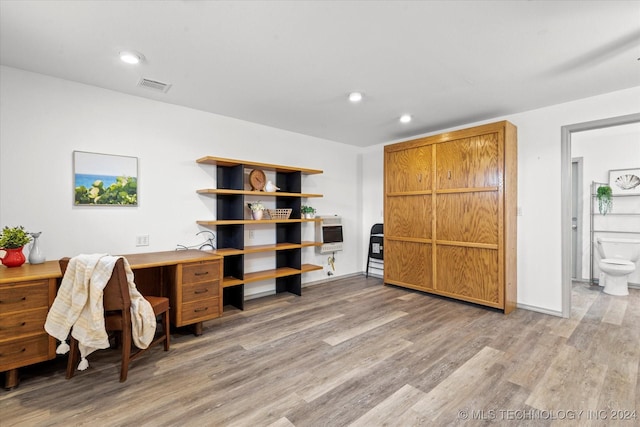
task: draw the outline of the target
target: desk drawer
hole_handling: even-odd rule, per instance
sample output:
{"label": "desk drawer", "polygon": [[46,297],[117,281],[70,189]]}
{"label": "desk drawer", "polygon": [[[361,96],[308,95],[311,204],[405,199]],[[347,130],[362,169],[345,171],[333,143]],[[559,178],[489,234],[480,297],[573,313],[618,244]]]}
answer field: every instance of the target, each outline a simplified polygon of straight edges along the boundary
{"label": "desk drawer", "polygon": [[216,297],[220,296],[219,295],[219,281],[215,279],[215,281],[199,283],[184,284],[182,287],[182,299],[183,303],[188,303],[193,301]]}
{"label": "desk drawer", "polygon": [[3,314],[31,309],[44,307],[48,307],[49,290],[47,281],[34,281],[4,285],[0,287],[0,314]]}
{"label": "desk drawer", "polygon": [[206,282],[220,279],[220,261],[213,261],[211,262],[207,262],[184,264],[182,272],[182,284]]}
{"label": "desk drawer", "polygon": [[0,342],[13,338],[32,334],[31,335],[44,332],[43,326],[45,322],[48,311],[47,307],[42,309],[31,310],[19,313],[4,315],[0,316]]}
{"label": "desk drawer", "polygon": [[49,335],[43,334],[29,338],[10,341],[0,344],[0,371],[4,370],[3,366],[11,366],[5,369],[12,369],[12,367],[21,366],[39,361],[43,361],[48,359],[49,341]]}
{"label": "desk drawer", "polygon": [[182,324],[187,324],[192,323],[195,321],[201,321],[219,317],[219,298],[209,298],[207,299],[199,300],[188,303],[184,303],[182,306]]}

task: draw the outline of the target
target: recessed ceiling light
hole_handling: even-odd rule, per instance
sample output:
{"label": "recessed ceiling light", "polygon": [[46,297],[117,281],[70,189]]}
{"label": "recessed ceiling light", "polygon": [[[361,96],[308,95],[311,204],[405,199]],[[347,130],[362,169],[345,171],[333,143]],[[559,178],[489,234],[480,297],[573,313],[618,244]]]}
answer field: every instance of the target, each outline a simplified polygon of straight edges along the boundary
{"label": "recessed ceiling light", "polygon": [[141,62],[144,57],[143,56],[143,55],[137,52],[133,51],[122,51],[119,55],[121,60],[126,63],[131,64],[137,64]]}
{"label": "recessed ceiling light", "polygon": [[349,101],[353,103],[356,103],[361,101],[363,97],[362,93],[358,92],[353,92],[349,94]]}
{"label": "recessed ceiling light", "polygon": [[409,114],[405,114],[400,117],[400,122],[403,123],[407,123],[411,122],[412,118],[413,117]]}

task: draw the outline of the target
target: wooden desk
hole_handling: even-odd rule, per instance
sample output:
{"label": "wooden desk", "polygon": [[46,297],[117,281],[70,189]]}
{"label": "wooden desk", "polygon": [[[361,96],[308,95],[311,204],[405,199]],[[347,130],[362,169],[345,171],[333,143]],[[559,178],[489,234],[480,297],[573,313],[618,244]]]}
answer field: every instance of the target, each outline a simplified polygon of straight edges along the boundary
{"label": "wooden desk", "polygon": [[[58,261],[50,261],[37,265],[26,264],[16,268],[0,267],[0,372],[6,372],[5,389],[18,386],[18,368],[55,358],[56,341],[44,331],[44,324],[49,308],[53,302],[61,274]],[[194,333],[199,336],[202,332],[202,322],[222,315],[222,257],[207,251],[187,250],[125,255],[134,273],[136,285],[142,294],[166,296],[170,298],[172,323],[176,326],[194,325]]]}

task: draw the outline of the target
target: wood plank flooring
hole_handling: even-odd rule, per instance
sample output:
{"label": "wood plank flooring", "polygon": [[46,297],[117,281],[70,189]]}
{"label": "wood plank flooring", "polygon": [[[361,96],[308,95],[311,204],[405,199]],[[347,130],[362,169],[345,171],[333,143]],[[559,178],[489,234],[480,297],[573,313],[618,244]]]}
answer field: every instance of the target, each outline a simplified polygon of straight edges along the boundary
{"label": "wood plank flooring", "polygon": [[103,426],[358,426],[521,425],[640,426],[640,290],[631,290],[629,297],[615,297],[604,294],[598,286],[574,284],[571,320],[519,309],[507,316],[498,311],[382,284],[381,279],[356,276],[305,288],[301,298],[287,293],[246,302],[245,312],[227,306],[224,317],[204,324],[204,334],[198,338],[182,330],[172,332],[172,349],[166,354],[159,346],[131,364],[127,382],[119,383],[118,351],[104,350],[89,356],[90,368],[67,381],[64,376],[65,357],[21,370],[21,386],[11,391],[0,390],[0,426],[98,425]]}

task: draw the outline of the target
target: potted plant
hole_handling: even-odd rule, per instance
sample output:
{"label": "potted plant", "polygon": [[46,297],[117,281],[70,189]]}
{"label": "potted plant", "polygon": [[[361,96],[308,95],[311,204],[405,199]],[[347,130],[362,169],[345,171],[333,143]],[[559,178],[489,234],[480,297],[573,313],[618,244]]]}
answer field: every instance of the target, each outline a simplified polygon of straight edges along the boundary
{"label": "potted plant", "polygon": [[0,234],[0,249],[5,250],[5,255],[1,258],[2,264],[8,267],[17,267],[22,265],[26,260],[23,253],[23,248],[27,243],[31,241],[31,236],[25,231],[23,226],[11,227],[5,226]]}
{"label": "potted plant", "polygon": [[261,201],[257,201],[259,202],[251,203],[247,203],[247,205],[251,212],[252,218],[255,220],[260,220],[262,219],[265,208]]}
{"label": "potted plant", "polygon": [[612,210],[612,188],[608,185],[604,185],[597,188],[597,195],[599,211],[601,214],[605,215]]}
{"label": "potted plant", "polygon": [[303,205],[302,207],[301,205],[301,213],[304,218],[308,219],[312,219],[315,215],[316,209],[310,206]]}

